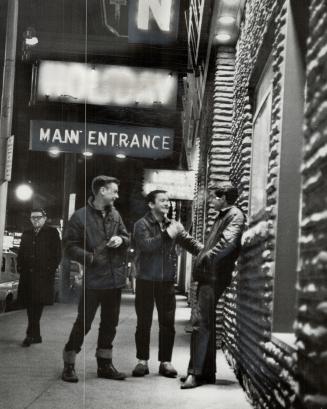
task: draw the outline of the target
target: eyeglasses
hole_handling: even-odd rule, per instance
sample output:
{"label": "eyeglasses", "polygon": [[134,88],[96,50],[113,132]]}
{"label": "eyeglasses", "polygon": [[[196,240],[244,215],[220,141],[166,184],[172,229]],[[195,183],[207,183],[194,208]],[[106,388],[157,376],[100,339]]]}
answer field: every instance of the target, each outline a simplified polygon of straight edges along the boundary
{"label": "eyeglasses", "polygon": [[45,216],[31,216],[30,219],[33,220],[40,220]]}

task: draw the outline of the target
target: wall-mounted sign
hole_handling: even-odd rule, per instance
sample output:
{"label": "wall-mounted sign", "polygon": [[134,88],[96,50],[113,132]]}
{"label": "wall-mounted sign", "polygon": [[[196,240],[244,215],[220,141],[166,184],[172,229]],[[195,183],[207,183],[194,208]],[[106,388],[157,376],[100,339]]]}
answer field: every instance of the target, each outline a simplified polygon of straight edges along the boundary
{"label": "wall-mounted sign", "polygon": [[83,153],[89,153],[105,155],[113,155],[122,154],[133,157],[152,158],[164,158],[170,156],[173,149],[174,130],[167,128],[158,128],[102,124],[70,122],[33,120],[30,123],[30,149],[36,151],[60,152]]}
{"label": "wall-mounted sign", "polygon": [[6,181],[11,181],[12,171],[13,156],[14,148],[14,137],[12,134],[7,140],[6,160],[5,172],[4,179]]}
{"label": "wall-mounted sign", "polygon": [[53,101],[70,103],[89,104],[104,106],[113,106],[151,108],[163,107],[175,109],[176,105],[178,78],[176,74],[168,70],[158,69],[139,68],[124,66],[86,64],[73,62],[51,61],[44,60],[40,62],[38,70],[36,97],[38,101]]}
{"label": "wall-mounted sign", "polygon": [[193,171],[174,170],[158,169],[144,169],[144,179],[143,190],[145,194],[148,194],[150,191],[159,189],[166,190],[168,194],[171,199],[182,200],[194,200],[195,178],[195,172]]}
{"label": "wall-mounted sign", "polygon": [[128,9],[129,7],[128,32],[128,41],[132,43],[168,44],[177,40],[179,16],[180,0],[129,0]]}

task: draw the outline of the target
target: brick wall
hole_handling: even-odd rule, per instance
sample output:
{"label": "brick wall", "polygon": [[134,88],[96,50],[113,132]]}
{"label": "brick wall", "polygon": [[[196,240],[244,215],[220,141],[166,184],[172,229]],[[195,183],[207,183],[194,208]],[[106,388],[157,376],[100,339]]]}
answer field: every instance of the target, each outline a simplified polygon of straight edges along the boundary
{"label": "brick wall", "polygon": [[298,340],[298,367],[300,379],[300,398],[304,408],[313,409],[327,408],[327,276],[326,272],[327,262],[327,115],[327,3],[319,0],[311,0],[307,62],[307,102],[305,116],[305,139],[304,158],[302,170],[303,179],[302,192],[303,197],[302,206],[302,227],[300,243],[300,266],[298,292],[299,305],[298,318],[296,325],[296,333]]}
{"label": "brick wall", "polygon": [[[272,47],[274,76],[273,83],[273,98],[268,181],[267,188],[267,205],[265,210],[250,220],[248,228],[244,235],[243,253],[238,264],[238,271],[231,288],[225,297],[225,316],[223,340],[225,352],[241,383],[257,408],[290,408],[295,397],[294,362],[292,354],[271,341],[274,261],[276,216],[278,193],[278,166],[281,129],[281,97],[286,15],[286,8],[283,1],[267,0],[247,0],[245,14],[240,36],[237,46],[231,153],[231,179],[238,186],[240,194],[239,204],[247,213],[249,194],[253,116],[254,109],[251,98],[251,79],[258,65],[266,62],[258,60],[261,45]],[[263,44],[272,29],[271,44]]]}

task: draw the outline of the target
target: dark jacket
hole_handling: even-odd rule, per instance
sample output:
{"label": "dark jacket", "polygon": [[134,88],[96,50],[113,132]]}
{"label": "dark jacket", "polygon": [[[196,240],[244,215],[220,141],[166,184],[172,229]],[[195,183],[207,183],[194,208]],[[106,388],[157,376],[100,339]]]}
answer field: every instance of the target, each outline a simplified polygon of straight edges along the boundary
{"label": "dark jacket", "polygon": [[[91,199],[89,199],[87,206],[79,209],[73,214],[65,229],[63,237],[63,244],[66,255],[71,259],[85,266],[85,287],[91,289],[100,289],[121,288],[125,286],[127,270],[126,267],[126,251],[129,244],[129,236],[119,213],[115,208],[107,208],[105,218],[100,211],[94,208]],[[106,244],[112,236],[120,236],[123,241],[122,245],[117,248],[108,248]]]}
{"label": "dark jacket", "polygon": [[17,269],[20,274],[18,293],[18,303],[22,305],[28,305],[34,303],[39,303],[49,305],[53,304],[54,300],[54,286],[55,272],[59,264],[61,257],[61,245],[58,231],[54,228],[44,225],[36,235],[33,229],[29,229],[23,233],[17,259]]}
{"label": "dark jacket", "polygon": [[156,281],[174,281],[175,277],[175,271],[173,263],[175,248],[175,244],[178,244],[190,252],[195,255],[199,253],[203,246],[195,240],[187,233],[185,232],[177,236],[175,240],[171,239],[166,230],[170,223],[170,220],[166,219],[163,231],[160,225],[150,211],[147,214],[136,222],[134,228],[134,241],[137,253],[136,260],[136,266],[137,270],[136,277],[140,279]]}
{"label": "dark jacket", "polygon": [[193,270],[193,278],[197,281],[211,281],[218,277],[222,280],[226,280],[227,286],[231,279],[231,274],[234,268],[236,260],[239,255],[241,247],[241,241],[242,233],[244,229],[245,217],[242,211],[237,206],[232,206],[223,210],[218,214],[205,243],[204,248],[198,256],[195,262]]}

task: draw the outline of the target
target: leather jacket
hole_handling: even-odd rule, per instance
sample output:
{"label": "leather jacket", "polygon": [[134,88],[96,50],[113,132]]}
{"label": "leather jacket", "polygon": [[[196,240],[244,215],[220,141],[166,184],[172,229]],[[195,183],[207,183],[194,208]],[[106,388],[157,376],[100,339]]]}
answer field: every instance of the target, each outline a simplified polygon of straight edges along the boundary
{"label": "leather jacket", "polygon": [[236,260],[240,254],[241,244],[241,239],[244,228],[245,221],[245,217],[242,211],[237,206],[232,206],[220,211],[215,221],[207,238],[203,249],[195,260],[193,271],[193,279],[196,281],[211,281],[221,275],[230,276],[234,268]]}
{"label": "leather jacket", "polygon": [[163,229],[150,211],[147,214],[136,222],[134,228],[134,241],[136,248],[136,277],[139,279],[157,281],[175,281],[175,271],[173,263],[174,259],[175,245],[178,244],[196,256],[204,246],[194,239],[185,231],[179,234],[176,239],[172,239],[169,235],[166,230],[171,222],[169,219],[165,219]]}

